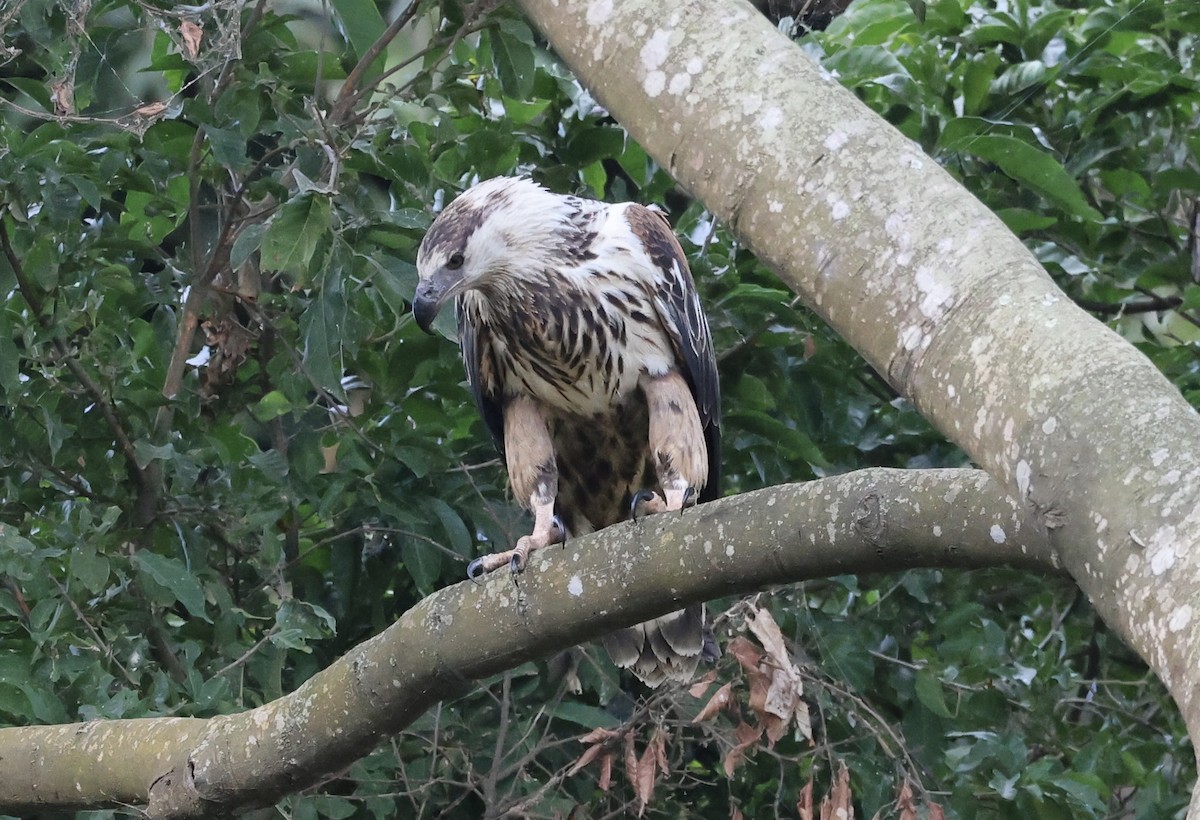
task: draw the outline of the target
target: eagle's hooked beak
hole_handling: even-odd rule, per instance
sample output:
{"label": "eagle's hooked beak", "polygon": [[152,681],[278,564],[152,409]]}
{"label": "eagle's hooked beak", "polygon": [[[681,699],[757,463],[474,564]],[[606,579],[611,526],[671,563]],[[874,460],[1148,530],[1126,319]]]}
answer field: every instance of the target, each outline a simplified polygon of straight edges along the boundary
{"label": "eagle's hooked beak", "polygon": [[432,325],[445,302],[458,291],[462,280],[462,271],[442,268],[427,278],[421,280],[417,286],[412,304],[413,316],[418,326],[426,333],[432,333]]}

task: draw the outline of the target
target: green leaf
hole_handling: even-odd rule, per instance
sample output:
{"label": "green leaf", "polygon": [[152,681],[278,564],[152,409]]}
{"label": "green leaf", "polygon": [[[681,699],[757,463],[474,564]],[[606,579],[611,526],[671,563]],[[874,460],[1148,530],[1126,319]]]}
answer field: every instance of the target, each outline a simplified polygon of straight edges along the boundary
{"label": "green leaf", "polygon": [[564,700],[554,704],[546,710],[550,716],[576,725],[585,729],[606,728],[615,728],[621,725],[621,721],[606,710],[573,700]]}
{"label": "green leaf", "polygon": [[1072,215],[1097,222],[1103,219],[1102,215],[1087,203],[1080,188],[1059,162],[1047,152],[1012,136],[995,134],[977,134],[953,137],[940,143],[944,150],[970,154],[984,160],[995,163],[1004,173],[1040,194]]}
{"label": "green leaf", "polygon": [[504,95],[519,100],[524,100],[530,97],[533,91],[535,76],[535,66],[534,53],[531,45],[532,35],[527,26],[515,20],[504,20],[500,27],[488,30],[496,70]]}
{"label": "green leaf", "polygon": [[205,611],[205,598],[200,581],[180,560],[144,550],[133,554],[133,563],[139,575],[152,581],[172,594],[175,600],[181,603],[192,616],[211,622]]}
{"label": "green leaf", "polygon": [[[331,4],[338,17],[340,25],[359,59],[365,55],[374,42],[380,38],[387,27],[376,3],[371,0],[331,0]],[[385,65],[384,56],[382,53],[372,64],[366,75],[362,78],[364,83],[369,81],[383,72]]]}
{"label": "green leaf", "polygon": [[919,701],[928,709],[937,716],[945,718],[953,717],[948,708],[945,699],[942,684],[936,675],[925,668],[917,672],[915,680],[915,692]]}
{"label": "green leaf", "polygon": [[289,272],[295,277],[298,286],[306,286],[313,280],[310,264],[318,246],[327,236],[331,222],[330,202],[326,197],[318,195],[305,195],[289,201],[270,223],[261,246],[262,264],[265,269]]}

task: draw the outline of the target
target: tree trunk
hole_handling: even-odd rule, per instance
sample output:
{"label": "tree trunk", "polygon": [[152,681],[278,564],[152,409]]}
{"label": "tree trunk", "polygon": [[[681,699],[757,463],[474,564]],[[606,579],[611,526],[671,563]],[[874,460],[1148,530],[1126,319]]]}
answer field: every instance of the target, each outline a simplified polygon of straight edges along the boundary
{"label": "tree trunk", "polygon": [[[1157,672],[1180,707],[1192,738],[1200,732],[1200,550],[1200,418],[1162,374],[1129,344],[1071,303],[1012,232],[921,150],[857,100],[742,0],[696,0],[664,7],[658,0],[519,0],[561,58],[652,156],[744,240],[751,249],[943,432],[962,447],[1027,508],[1101,615]],[[1200,817],[1200,797],[1193,796],[1192,817]]]}

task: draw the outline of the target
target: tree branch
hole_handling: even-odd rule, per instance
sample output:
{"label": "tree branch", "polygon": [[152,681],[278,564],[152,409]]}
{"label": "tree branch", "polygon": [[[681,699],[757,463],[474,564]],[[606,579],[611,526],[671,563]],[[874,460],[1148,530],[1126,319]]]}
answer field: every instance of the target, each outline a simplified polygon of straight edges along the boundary
{"label": "tree branch", "polygon": [[468,691],[474,681],[697,601],[815,577],[935,566],[972,568],[1008,564],[1042,572],[1058,572],[1059,562],[1047,536],[979,470],[869,470],[803,484],[786,485],[711,502],[681,515],[669,513],[617,526],[537,554],[517,586],[502,572],[479,584],[463,582],[428,597],[387,630],[359,646],[286,697],[245,713],[202,720],[166,718],[0,729],[0,813],[20,814],[50,807],[79,808],[105,803],[147,804],[150,817],[211,817],[275,800],[368,753],[380,738],[401,730],[438,701]]}

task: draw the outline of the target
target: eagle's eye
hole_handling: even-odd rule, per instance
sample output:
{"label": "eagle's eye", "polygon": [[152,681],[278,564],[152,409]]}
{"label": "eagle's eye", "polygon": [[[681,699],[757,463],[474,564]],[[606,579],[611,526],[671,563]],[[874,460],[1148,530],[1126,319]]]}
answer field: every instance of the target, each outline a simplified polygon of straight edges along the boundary
{"label": "eagle's eye", "polygon": [[464,263],[464,255],[460,252],[455,251],[448,259],[445,266],[447,269],[454,270],[460,269]]}

